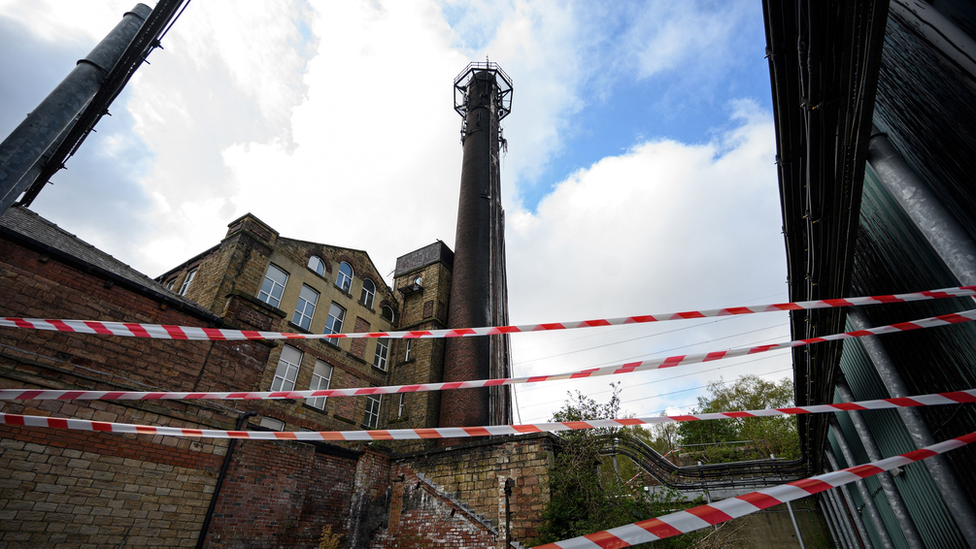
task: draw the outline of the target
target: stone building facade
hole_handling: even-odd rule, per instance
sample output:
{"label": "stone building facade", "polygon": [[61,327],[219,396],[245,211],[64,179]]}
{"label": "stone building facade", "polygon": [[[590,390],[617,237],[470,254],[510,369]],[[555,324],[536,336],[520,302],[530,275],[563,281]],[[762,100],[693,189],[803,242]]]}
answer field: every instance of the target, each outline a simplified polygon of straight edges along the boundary
{"label": "stone building facade", "polygon": [[[0,426],[0,544],[10,548],[133,546],[188,547],[203,537],[205,548],[314,547],[325,528],[343,535],[343,547],[479,547],[504,545],[507,530],[517,540],[533,535],[549,490],[541,466],[551,456],[551,438],[537,435],[486,440],[430,451],[421,447],[257,441],[243,441],[228,456],[228,441]],[[223,242],[154,281],[24,208],[14,207],[0,216],[0,300],[3,316],[82,319],[268,331],[321,332],[329,321],[326,302],[345,307],[342,331],[443,326],[451,263],[451,251],[440,242],[400,258],[393,289],[384,285],[365,252],[283,238],[250,214],[234,222]],[[433,339],[391,344],[385,370],[376,363],[377,341],[305,342],[164,340],[11,329],[0,330],[0,388],[192,391],[267,390],[292,378],[297,389],[307,388],[325,364],[332,368],[331,387],[397,383],[420,378],[435,379],[442,367],[443,351]],[[0,401],[0,412],[203,429],[231,429],[251,411],[248,429],[358,429],[372,421],[366,397],[327,399],[322,407],[296,401],[78,401],[72,400]],[[381,404],[378,426],[425,426],[437,421],[437,393],[415,393],[416,399]],[[307,325],[295,314],[304,286],[320,293]],[[279,292],[261,292],[271,265],[289,275]],[[280,367],[288,346],[301,353],[293,372]],[[366,278],[376,285],[371,305],[362,290]],[[344,262],[353,269],[348,285],[337,277]],[[321,261],[323,274],[308,266],[313,255]],[[267,303],[267,295],[281,296],[275,305]]]}

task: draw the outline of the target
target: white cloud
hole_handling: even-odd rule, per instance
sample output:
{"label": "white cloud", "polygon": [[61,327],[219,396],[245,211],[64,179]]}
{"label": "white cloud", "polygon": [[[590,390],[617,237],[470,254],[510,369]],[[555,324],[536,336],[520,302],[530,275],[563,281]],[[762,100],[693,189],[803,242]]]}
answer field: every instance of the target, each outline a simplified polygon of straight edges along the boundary
{"label": "white cloud", "polygon": [[[785,262],[778,209],[772,122],[767,114],[760,113],[750,101],[732,102],[731,126],[709,143],[692,146],[664,139],[642,143],[624,155],[605,158],[563,182],[539,204],[536,215],[520,211],[507,236],[510,295],[513,322],[533,322],[612,317],[718,307],[761,298],[785,299]],[[788,339],[784,318],[754,317],[728,322],[709,321],[703,328],[565,355],[569,351],[675,329],[673,325],[610,330],[610,335],[582,334],[552,335],[549,346],[539,349],[539,338],[514,340],[517,374],[553,373],[646,357],[707,351],[751,344],[758,338]],[[669,382],[624,392],[625,400],[703,384],[715,374],[686,377],[684,387]],[[642,374],[624,382],[626,387],[672,376],[662,371]],[[534,392],[532,400],[559,400],[560,389]],[[660,400],[639,402],[639,408],[661,410]],[[770,329],[728,339],[724,337],[766,327]],[[707,345],[674,351],[683,345],[712,341]],[[585,383],[590,392],[606,381]],[[561,355],[552,360],[537,360],[541,356]]]}
{"label": "white cloud", "polygon": [[[614,87],[673,76],[668,94],[719,93],[701,84],[741,62],[734,57],[743,2],[715,7],[672,1],[615,5],[547,0],[507,0],[488,4],[472,0],[344,2],[225,2],[192,2],[163,43],[128,86],[129,101],[112,108],[128,111],[127,125],[107,126],[84,146],[101,169],[76,170],[73,158],[68,174],[83,173],[101,197],[110,197],[127,179],[129,198],[88,208],[81,180],[74,194],[53,187],[41,195],[39,212],[153,276],[220,241],[228,222],[249,210],[287,236],[367,250],[385,276],[397,256],[439,239],[453,245],[461,151],[450,83],[467,62],[491,56],[515,81],[513,112],[503,125],[512,149],[503,161],[503,195],[508,213],[509,288],[513,322],[575,319],[722,306],[785,293],[785,270],[773,158],[773,128],[768,116],[748,101],[731,102],[727,123],[695,145],[655,137],[637,142],[625,153],[600,160],[561,181],[533,212],[521,207],[521,198],[572,137],[588,131],[576,116],[590,104],[621,98]],[[518,373],[562,371],[654,353],[711,340],[709,350],[762,338],[783,339],[782,318],[740,319],[649,337],[676,326],[625,328],[600,332],[516,337],[516,361],[528,361]],[[0,0],[0,15],[17,20],[42,40],[95,44],[131,5],[68,2]],[[679,378],[653,374],[626,381],[625,398],[635,399],[698,387],[712,374]],[[535,402],[558,402],[532,409],[545,417],[563,399],[565,386],[521,393]],[[642,401],[632,412],[694,403],[694,391]],[[768,326],[772,329],[730,339],[718,339]],[[585,386],[591,394],[606,386],[603,381]],[[633,337],[633,342],[606,347],[596,346]],[[660,100],[649,96],[630,109]],[[767,368],[775,360],[744,367]]]}

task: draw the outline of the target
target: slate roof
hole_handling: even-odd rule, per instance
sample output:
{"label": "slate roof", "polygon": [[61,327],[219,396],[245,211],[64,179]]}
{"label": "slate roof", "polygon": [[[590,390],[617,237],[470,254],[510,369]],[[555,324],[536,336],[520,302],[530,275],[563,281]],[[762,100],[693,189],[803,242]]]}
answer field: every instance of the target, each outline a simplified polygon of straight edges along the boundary
{"label": "slate roof", "polygon": [[19,206],[11,206],[0,218],[0,236],[16,241],[20,241],[58,256],[89,272],[95,272],[153,298],[179,304],[181,310],[204,316],[212,320],[217,317],[194,302],[168,289],[151,278],[61,228],[29,209]]}

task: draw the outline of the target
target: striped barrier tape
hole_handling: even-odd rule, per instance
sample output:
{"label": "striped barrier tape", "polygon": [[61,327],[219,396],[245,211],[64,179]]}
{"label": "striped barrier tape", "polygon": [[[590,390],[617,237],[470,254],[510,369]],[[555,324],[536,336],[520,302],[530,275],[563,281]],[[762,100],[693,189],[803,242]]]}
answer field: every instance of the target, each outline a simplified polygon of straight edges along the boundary
{"label": "striped barrier tape", "polygon": [[924,319],[807,339],[720,351],[675,356],[556,374],[480,380],[340,389],[263,392],[153,392],[117,391],[39,390],[11,389],[0,390],[0,400],[177,400],[206,399],[222,400],[247,399],[287,399],[354,396],[461,389],[543,382],[623,374],[707,362],[808,345],[816,343],[935,327],[971,321],[976,319],[976,309]]}
{"label": "striped barrier tape", "polygon": [[769,409],[670,416],[660,416],[531,424],[467,427],[448,427],[417,429],[340,431],[241,431],[207,430],[55,418],[0,413],[0,424],[115,433],[234,439],[273,440],[330,441],[415,440],[420,439],[463,438],[605,428],[614,428],[662,423],[759,417],[778,417],[792,415],[858,410],[870,410],[968,403],[976,403],[976,389],[953,392],[855,402]]}
{"label": "striped barrier tape", "polygon": [[799,480],[662,516],[579,537],[540,546],[536,549],[615,549],[658,540],[694,531],[749,514],[780,504],[793,501],[831,489],[968,445],[976,441],[976,432],[932,445],[922,449],[881,460]]}
{"label": "striped barrier tape", "polygon": [[385,332],[306,334],[287,332],[255,331],[86,320],[63,320],[10,317],[0,317],[0,327],[146,338],[201,341],[250,340],[393,338],[397,339],[465,337],[573,329],[592,327],[635,324],[699,318],[729,316],[780,311],[804,310],[917,301],[959,297],[976,296],[976,286],[964,286],[914,293],[796,302],[647,315],[581,321],[455,329]]}

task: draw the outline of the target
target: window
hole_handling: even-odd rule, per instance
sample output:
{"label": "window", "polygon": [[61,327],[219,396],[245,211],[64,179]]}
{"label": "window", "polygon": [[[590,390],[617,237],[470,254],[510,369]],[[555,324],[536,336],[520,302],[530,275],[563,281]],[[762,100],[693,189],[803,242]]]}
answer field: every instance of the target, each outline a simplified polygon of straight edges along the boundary
{"label": "window", "polygon": [[284,346],[281,354],[271,387],[271,391],[290,391],[294,389],[303,354],[301,351],[289,346]]}
{"label": "window", "polygon": [[364,280],[360,300],[364,306],[371,309],[373,304],[373,301],[375,293],[375,284],[368,278]]}
{"label": "window", "polygon": [[411,353],[412,341],[411,339],[407,339],[406,342],[406,348],[404,361],[409,361]]}
{"label": "window", "polygon": [[308,262],[307,267],[321,276],[324,276],[325,270],[325,265],[323,261],[318,257],[313,255],[309,258]]}
{"label": "window", "polygon": [[197,269],[193,269],[186,274],[183,282],[179,291],[179,295],[184,296],[187,292],[195,277]]}
{"label": "window", "polygon": [[[345,312],[344,308],[333,302],[332,301],[324,333],[329,333],[334,334],[341,333]],[[326,340],[332,343],[337,343],[336,341]]]}
{"label": "window", "polygon": [[[324,390],[329,388],[333,367],[321,361],[316,361],[309,390]],[[326,397],[315,397],[307,400],[307,404],[312,407],[325,410]]]}
{"label": "window", "polygon": [[391,323],[395,322],[394,321],[394,312],[392,308],[388,306],[383,306],[381,310],[381,317],[387,320]]}
{"label": "window", "polygon": [[266,417],[262,417],[260,422],[260,426],[268,429],[274,431],[284,431],[285,423],[279,420],[272,418]]}
{"label": "window", "polygon": [[173,289],[175,285],[176,279],[174,276],[174,278],[165,283],[165,287],[169,290],[173,290]]}
{"label": "window", "polygon": [[373,366],[381,370],[386,371],[387,369],[387,365],[389,349],[389,339],[377,339],[376,351],[374,358]]}
{"label": "window", "polygon": [[353,276],[353,271],[351,266],[345,262],[341,262],[339,267],[335,284],[345,292],[349,292]]}
{"label": "window", "polygon": [[382,395],[368,395],[367,397],[366,408],[364,416],[364,426],[369,429],[374,429],[378,427],[381,399]]}
{"label": "window", "polygon": [[312,319],[319,295],[320,294],[307,285],[303,285],[300,294],[296,308],[293,317],[292,322],[303,329],[308,330]]}
{"label": "window", "polygon": [[273,265],[269,265],[264,281],[257,298],[275,307],[279,307],[284,288],[287,282],[288,274]]}
{"label": "window", "polygon": [[400,393],[399,397],[397,417],[398,419],[402,419],[404,414],[405,408],[405,399],[406,393]]}

